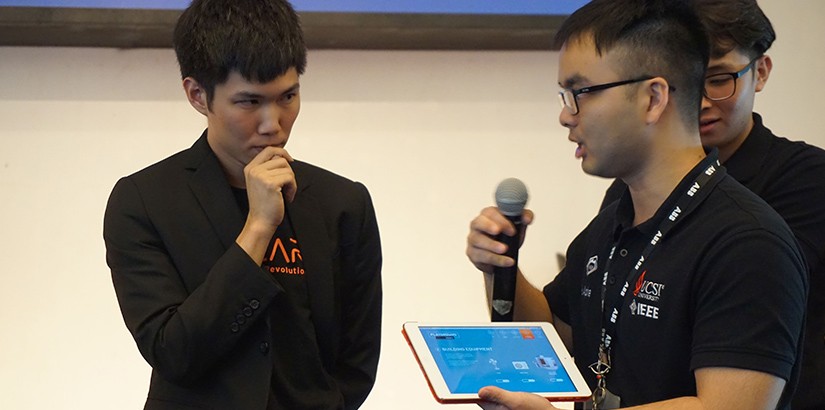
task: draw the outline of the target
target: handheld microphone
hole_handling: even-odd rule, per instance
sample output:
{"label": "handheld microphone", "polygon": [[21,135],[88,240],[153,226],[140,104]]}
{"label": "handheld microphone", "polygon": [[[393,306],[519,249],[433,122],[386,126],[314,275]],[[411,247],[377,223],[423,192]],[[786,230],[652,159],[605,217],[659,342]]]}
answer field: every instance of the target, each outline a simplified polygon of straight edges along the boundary
{"label": "handheld microphone", "polygon": [[518,256],[520,241],[524,228],[522,221],[522,214],[528,198],[526,186],[518,178],[508,178],[501,182],[496,189],[495,198],[499,211],[516,226],[516,233],[513,237],[502,233],[496,236],[496,240],[505,244],[507,248],[505,255],[516,261],[512,267],[494,267],[491,321],[496,322],[511,322],[513,318],[513,308],[515,296]]}

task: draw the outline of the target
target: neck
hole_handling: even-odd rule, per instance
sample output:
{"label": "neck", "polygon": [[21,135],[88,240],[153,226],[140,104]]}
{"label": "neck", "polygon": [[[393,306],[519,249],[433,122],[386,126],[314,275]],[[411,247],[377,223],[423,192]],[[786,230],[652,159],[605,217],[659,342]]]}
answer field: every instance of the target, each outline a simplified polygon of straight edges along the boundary
{"label": "neck", "polygon": [[246,189],[245,179],[242,171],[239,175],[237,172],[233,173],[232,171],[222,164],[222,167],[225,174],[230,185],[235,188]]}
{"label": "neck", "polygon": [[216,150],[211,140],[207,139],[210,148],[215,155],[221,168],[231,187],[246,189],[244,170],[245,166],[222,152],[221,150]]}
{"label": "neck", "polygon": [[671,155],[663,156],[654,161],[634,175],[623,179],[629,188],[634,207],[634,227],[651,218],[685,176],[706,156],[703,149],[699,146],[684,148],[677,151],[673,151]]}

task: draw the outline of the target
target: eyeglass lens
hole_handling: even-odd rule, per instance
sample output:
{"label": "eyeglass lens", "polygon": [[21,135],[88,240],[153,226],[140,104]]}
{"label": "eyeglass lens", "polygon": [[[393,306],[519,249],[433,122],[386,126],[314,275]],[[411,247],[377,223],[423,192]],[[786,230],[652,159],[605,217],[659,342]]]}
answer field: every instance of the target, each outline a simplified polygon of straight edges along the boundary
{"label": "eyeglass lens", "polygon": [[711,100],[723,100],[731,97],[736,91],[736,77],[734,73],[724,73],[710,76],[705,79],[704,88],[706,97]]}

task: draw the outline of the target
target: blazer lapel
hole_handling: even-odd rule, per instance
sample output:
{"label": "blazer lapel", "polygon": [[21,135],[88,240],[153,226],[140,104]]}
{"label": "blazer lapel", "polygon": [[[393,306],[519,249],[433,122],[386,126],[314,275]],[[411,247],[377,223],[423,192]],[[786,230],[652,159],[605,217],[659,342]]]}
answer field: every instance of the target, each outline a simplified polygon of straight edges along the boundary
{"label": "blazer lapel", "polygon": [[[317,201],[312,194],[311,180],[305,174],[301,173],[300,164],[293,167],[299,187],[294,201],[286,206],[297,241],[301,250],[302,260],[306,274],[306,280],[312,317],[322,354],[334,351],[331,347],[333,338],[322,336],[334,334],[334,307],[335,303],[333,265],[334,254],[332,244],[336,239],[329,237],[330,233],[324,222],[322,211]],[[328,361],[332,359],[325,357]]]}
{"label": "blazer lapel", "polygon": [[203,134],[190,150],[191,158],[187,168],[193,171],[190,181],[190,187],[224,247],[228,249],[235,241],[243,226],[244,218],[235,200],[234,196],[217,159],[209,147],[206,138],[206,132]]}

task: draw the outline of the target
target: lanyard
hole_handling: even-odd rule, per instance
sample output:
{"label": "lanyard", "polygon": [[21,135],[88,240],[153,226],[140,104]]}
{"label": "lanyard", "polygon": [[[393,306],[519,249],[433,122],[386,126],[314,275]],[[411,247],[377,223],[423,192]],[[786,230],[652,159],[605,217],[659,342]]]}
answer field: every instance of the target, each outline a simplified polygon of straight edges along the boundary
{"label": "lanyard", "polygon": [[[605,384],[605,375],[610,371],[610,349],[615,338],[618,319],[630,285],[638,280],[642,272],[641,268],[657,246],[677,223],[682,215],[701,189],[717,174],[718,160],[712,160],[711,164],[706,167],[677,201],[676,204],[667,217],[663,218],[655,234],[651,237],[631,271],[614,302],[606,307],[607,284],[611,265],[618,242],[613,245],[604,271],[601,292],[601,337],[598,360],[589,366],[597,377],[598,387],[593,394],[594,403],[603,399],[606,391]],[[610,312],[609,319],[606,312]]]}

